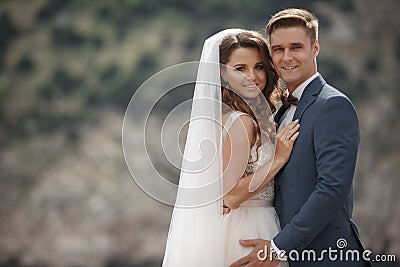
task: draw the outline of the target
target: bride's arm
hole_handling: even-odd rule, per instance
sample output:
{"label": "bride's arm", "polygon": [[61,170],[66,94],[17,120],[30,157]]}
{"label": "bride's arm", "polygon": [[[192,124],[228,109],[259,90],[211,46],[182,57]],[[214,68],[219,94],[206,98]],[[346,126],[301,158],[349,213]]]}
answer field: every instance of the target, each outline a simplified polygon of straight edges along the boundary
{"label": "bride's arm", "polygon": [[229,129],[223,147],[223,180],[224,192],[228,192],[237,184],[244,174],[249,158],[251,146],[255,141],[255,130],[252,118],[248,115],[240,115],[234,122]]}
{"label": "bride's arm", "polygon": [[[266,186],[286,163],[290,156],[293,146],[294,141],[298,138],[299,123],[295,121],[283,128],[280,132],[276,134],[275,151],[273,158],[267,162],[254,173],[240,178],[243,174],[248,161],[251,141],[255,134],[254,126],[250,125],[241,126],[235,122],[225,142],[223,152],[223,163],[224,171],[223,175],[224,181],[224,192],[228,192],[224,197],[224,201],[225,205],[232,209],[236,208],[242,203],[255,195]],[[256,188],[250,190],[250,187],[253,187],[252,181],[259,181]],[[244,142],[247,149],[242,151]],[[243,120],[245,116],[242,117],[242,123],[246,123]],[[247,136],[246,141],[244,140],[243,136]],[[290,139],[286,139],[288,135]]]}

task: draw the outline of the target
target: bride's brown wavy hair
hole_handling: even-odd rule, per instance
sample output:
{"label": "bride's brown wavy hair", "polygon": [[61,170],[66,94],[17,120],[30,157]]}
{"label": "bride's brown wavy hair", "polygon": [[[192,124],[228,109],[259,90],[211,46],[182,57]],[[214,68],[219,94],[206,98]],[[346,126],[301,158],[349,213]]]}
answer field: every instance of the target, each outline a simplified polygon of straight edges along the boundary
{"label": "bride's brown wavy hair", "polygon": [[[275,112],[277,106],[280,100],[280,97],[283,92],[283,88],[278,81],[279,77],[273,66],[266,39],[259,33],[254,31],[244,31],[234,35],[229,35],[224,38],[219,46],[220,60],[221,64],[225,65],[230,61],[230,57],[233,51],[239,48],[256,48],[260,53],[266,74],[266,85],[262,93],[267,101],[272,112]],[[223,106],[222,111],[225,113],[234,110],[240,111],[249,114],[257,123],[257,120],[253,110],[259,115],[263,116],[263,115],[268,113],[264,105],[261,106],[262,96],[257,97],[254,99],[247,99],[245,100],[232,90],[227,88],[229,85],[222,82],[221,90]],[[260,126],[258,122],[256,132],[260,135]]]}

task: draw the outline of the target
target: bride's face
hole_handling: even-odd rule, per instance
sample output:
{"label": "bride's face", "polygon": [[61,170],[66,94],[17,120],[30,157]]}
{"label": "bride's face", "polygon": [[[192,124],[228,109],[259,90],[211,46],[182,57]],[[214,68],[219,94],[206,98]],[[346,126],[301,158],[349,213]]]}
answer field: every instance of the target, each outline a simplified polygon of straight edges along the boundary
{"label": "bride's face", "polygon": [[256,98],[265,87],[267,77],[265,67],[259,51],[255,48],[250,47],[246,48],[236,48],[231,54],[230,61],[225,65],[229,66],[221,71],[222,78],[228,83],[230,88],[236,92],[241,96],[247,98]]}

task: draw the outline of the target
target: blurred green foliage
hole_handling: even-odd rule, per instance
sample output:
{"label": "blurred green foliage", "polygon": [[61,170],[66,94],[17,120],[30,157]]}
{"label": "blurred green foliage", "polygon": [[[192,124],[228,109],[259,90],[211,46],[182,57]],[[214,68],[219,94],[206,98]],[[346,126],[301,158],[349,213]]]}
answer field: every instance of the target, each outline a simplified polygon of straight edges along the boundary
{"label": "blurred green foliage", "polygon": [[[373,1],[341,0],[332,1],[322,0],[247,0],[210,0],[198,1],[176,0],[125,0],[115,1],[43,0],[37,1],[8,0],[0,2],[0,143],[2,176],[0,182],[0,212],[5,207],[14,211],[13,200],[25,202],[29,192],[40,181],[41,169],[52,167],[55,159],[66,160],[65,149],[85,165],[96,160],[86,155],[74,155],[76,147],[85,145],[79,142],[85,130],[102,122],[103,111],[117,110],[121,117],[135,91],[152,75],[170,66],[185,62],[198,60],[204,40],[216,32],[226,28],[239,27],[263,32],[266,22],[273,13],[285,7],[303,7],[315,12],[320,20],[321,51],[318,57],[318,69],[328,82],[344,91],[356,105],[365,130],[362,134],[364,154],[368,162],[367,170],[359,171],[370,174],[370,162],[378,162],[374,169],[379,169],[380,162],[389,163],[398,159],[397,147],[399,122],[399,106],[389,102],[400,97],[397,83],[400,60],[400,36],[396,17],[389,11],[398,12],[399,0],[386,0],[382,3]],[[159,100],[153,112],[161,122],[170,110],[176,105],[191,98],[194,85],[183,85]],[[111,164],[111,169],[124,168],[119,149],[109,152],[115,154],[101,159],[94,166]],[[176,183],[177,170],[154,159],[157,170]],[[18,258],[0,262],[0,266],[23,266]],[[126,266],[124,262],[112,259],[106,266]],[[86,172],[82,166],[82,181],[88,173],[98,171],[92,169]],[[145,262],[142,266],[159,266],[159,263]],[[385,176],[370,178],[376,180],[389,178],[385,171]],[[153,91],[143,101],[153,100]],[[105,173],[104,178],[108,180],[115,174]],[[387,12],[374,14],[378,7]],[[102,137],[93,144],[103,145]],[[66,161],[67,168],[76,169]],[[60,188],[48,187],[49,192]],[[343,32],[351,33],[341,39]],[[150,133],[146,138],[153,139]],[[378,236],[385,238],[386,233]],[[97,187],[98,180],[93,180]]]}
{"label": "blurred green foliage", "polygon": [[0,71],[2,71],[4,66],[5,57],[6,55],[7,49],[11,41],[17,37],[19,32],[15,25],[11,22],[10,15],[6,12],[4,12],[0,17],[0,37],[1,35],[0,42]]}
{"label": "blurred green foliage", "polygon": [[[278,1],[249,1],[233,0],[228,2],[220,0],[191,1],[179,0],[161,0],[85,1],[49,0],[39,4],[24,2],[25,7],[24,11],[20,11],[14,6],[23,1],[6,1],[0,5],[0,102],[14,103],[0,106],[0,126],[5,134],[1,143],[10,142],[13,132],[22,133],[27,131],[25,126],[12,122],[17,121],[29,120],[37,126],[30,127],[29,134],[36,131],[49,134],[70,122],[69,118],[74,117],[78,124],[96,113],[96,109],[108,106],[124,110],[135,91],[146,79],[163,68],[182,62],[198,60],[204,39],[216,32],[227,27],[240,27],[262,31],[269,16],[281,8],[295,6],[314,10],[318,16],[319,9],[314,6],[327,1]],[[320,55],[319,62],[320,70],[328,81],[332,82],[358,101],[358,92],[360,85],[366,92],[370,86],[363,77],[353,77],[341,60],[330,54]],[[364,59],[363,68],[369,73],[378,73],[382,68],[381,58],[375,54]],[[353,0],[339,0],[333,4],[340,13],[351,14],[358,9]],[[331,16],[319,16],[322,32],[329,30],[335,22]],[[394,41],[393,53],[400,63],[400,39],[398,34]],[[22,102],[16,99],[29,90],[29,97]],[[191,91],[186,89],[184,99],[190,97]],[[370,46],[370,52],[378,49]],[[24,16],[18,12],[27,12]]]}

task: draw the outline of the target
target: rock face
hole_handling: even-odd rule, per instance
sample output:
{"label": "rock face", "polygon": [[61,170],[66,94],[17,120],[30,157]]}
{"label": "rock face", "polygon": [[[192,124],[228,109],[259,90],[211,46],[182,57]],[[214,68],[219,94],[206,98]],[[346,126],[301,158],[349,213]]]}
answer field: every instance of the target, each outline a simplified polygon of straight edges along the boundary
{"label": "rock face", "polygon": [[[44,168],[37,172],[37,180],[28,192],[22,192],[6,212],[1,214],[0,231],[2,237],[0,243],[0,262],[16,257],[24,266],[40,264],[47,266],[102,266],[111,261],[122,261],[134,263],[147,262],[159,262],[164,248],[170,216],[170,208],[152,199],[139,189],[130,176],[125,165],[121,147],[121,130],[123,114],[106,111],[102,121],[97,127],[82,129],[80,143],[72,147],[61,146],[56,156],[51,158]],[[49,145],[49,140],[36,140],[23,152],[40,155],[42,149]],[[1,155],[11,162],[13,155],[6,153]]]}
{"label": "rock face", "polygon": [[[126,168],[121,147],[121,138],[122,114],[110,110],[104,111],[101,122],[94,127],[83,127],[79,143],[70,147],[62,145],[62,138],[52,140],[36,139],[25,145],[24,153],[39,155],[50,142],[59,142],[59,149],[53,152],[55,156],[48,160],[44,167],[37,171],[37,179],[29,190],[20,192],[8,206],[3,206],[0,221],[0,262],[6,262],[15,257],[22,266],[40,265],[47,266],[105,266],[115,264],[145,264],[142,266],[159,266],[163,254],[172,208],[160,203],[145,194],[132,179]],[[395,203],[398,197],[394,190],[398,185],[398,181],[390,171],[394,166],[383,163],[372,170],[366,167],[372,165],[368,161],[368,149],[362,147],[355,182],[355,215],[365,246],[376,253],[386,253],[395,254],[399,251],[398,212]],[[3,162],[11,163],[15,162],[15,166],[8,165],[9,168],[18,168],[17,156],[10,151],[2,154]],[[384,177],[384,183],[374,177]],[[382,176],[381,171],[386,169],[386,175]],[[132,134],[140,129],[131,129]]]}

